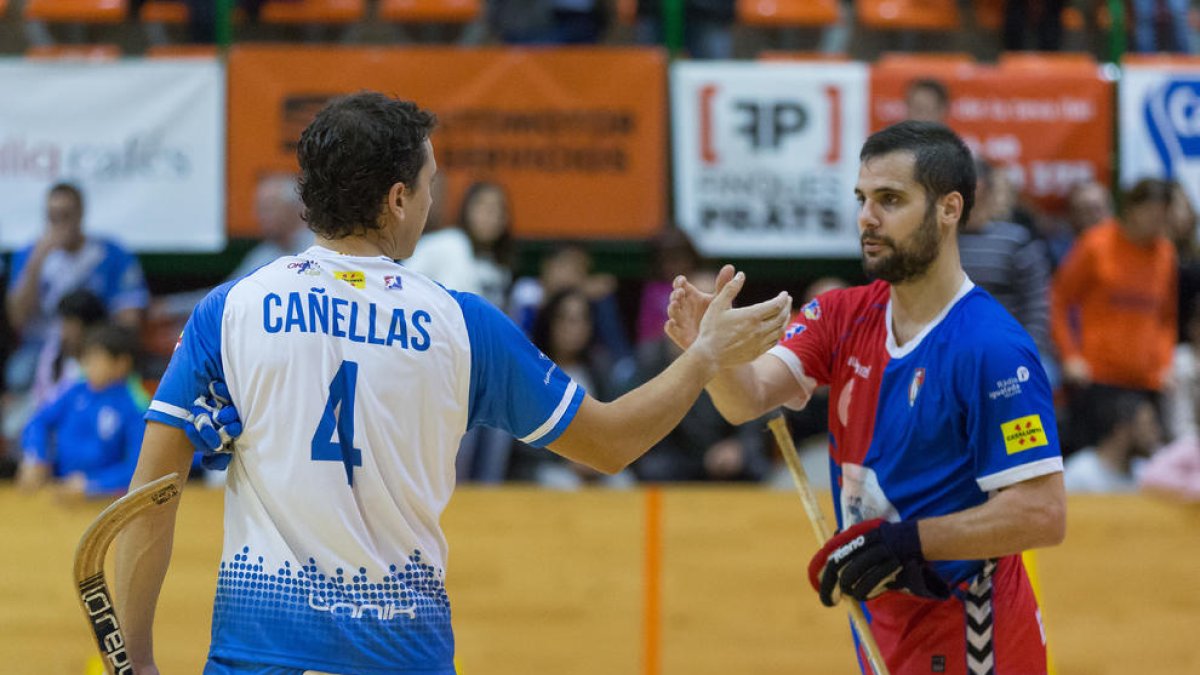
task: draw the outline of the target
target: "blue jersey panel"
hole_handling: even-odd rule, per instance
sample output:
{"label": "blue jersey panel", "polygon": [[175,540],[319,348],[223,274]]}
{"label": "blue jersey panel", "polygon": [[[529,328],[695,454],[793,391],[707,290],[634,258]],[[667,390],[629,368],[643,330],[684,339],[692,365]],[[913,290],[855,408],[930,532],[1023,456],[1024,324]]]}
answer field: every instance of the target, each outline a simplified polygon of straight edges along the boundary
{"label": "blue jersey panel", "polygon": [[206,393],[210,382],[224,379],[221,351],[221,330],[226,298],[229,291],[236,282],[227,282],[214,289],[198,304],[185,326],[183,333],[146,415],[147,420],[160,422],[181,428],[187,423],[188,410],[198,396]]}
{"label": "blue jersey panel", "polygon": [[502,429],[531,445],[544,446],[558,438],[574,417],[585,393],[556,364],[537,349],[511,320],[492,305],[474,294],[450,291],[462,309],[471,344],[471,363],[468,428],[484,425]]}

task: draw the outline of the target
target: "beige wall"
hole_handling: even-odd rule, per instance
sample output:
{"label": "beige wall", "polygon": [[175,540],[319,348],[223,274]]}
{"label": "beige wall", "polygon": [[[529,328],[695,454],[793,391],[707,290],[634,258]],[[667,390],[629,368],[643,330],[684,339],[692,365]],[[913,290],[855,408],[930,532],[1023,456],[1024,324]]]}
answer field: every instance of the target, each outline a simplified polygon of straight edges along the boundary
{"label": "beige wall", "polygon": [[[648,675],[645,665],[646,492],[569,494],[508,488],[459,491],[444,519],[451,546],[449,580],[461,663],[467,674]],[[662,504],[660,675],[856,673],[843,611],[822,609],[803,574],[815,544],[797,498],[791,493],[756,490],[683,488],[664,491]],[[1059,674],[1200,673],[1200,553],[1200,511],[1135,497],[1072,497],[1067,544],[1039,554],[1047,628]],[[0,487],[0,661],[4,674],[81,674],[92,647],[71,584],[71,556],[78,536],[102,505],[63,508],[44,495],[28,497]],[[190,485],[183,496],[174,562],[160,604],[156,640],[159,663],[166,674],[198,673],[207,647],[210,609],[221,537],[221,494]]]}

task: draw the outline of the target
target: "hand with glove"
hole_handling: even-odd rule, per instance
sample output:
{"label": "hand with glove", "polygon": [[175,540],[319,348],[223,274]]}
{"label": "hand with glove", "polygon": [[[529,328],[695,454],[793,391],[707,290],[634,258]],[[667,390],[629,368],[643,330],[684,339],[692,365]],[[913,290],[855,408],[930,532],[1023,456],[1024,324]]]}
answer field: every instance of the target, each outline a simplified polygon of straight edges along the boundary
{"label": "hand with glove", "polygon": [[203,453],[202,465],[207,469],[224,470],[231,459],[236,437],[242,433],[242,425],[238,411],[233,405],[228,388],[222,381],[212,381],[209,386],[209,395],[196,398],[190,410],[189,424],[185,428],[188,438],[197,449]]}
{"label": "hand with glove", "polygon": [[853,526],[831,537],[809,563],[809,581],[818,592],[822,603],[830,607],[835,606],[844,594],[860,601],[872,599],[889,590],[897,590],[932,599],[945,599],[949,597],[949,587],[923,558],[918,530],[917,521],[888,522],[881,519],[874,519]]}

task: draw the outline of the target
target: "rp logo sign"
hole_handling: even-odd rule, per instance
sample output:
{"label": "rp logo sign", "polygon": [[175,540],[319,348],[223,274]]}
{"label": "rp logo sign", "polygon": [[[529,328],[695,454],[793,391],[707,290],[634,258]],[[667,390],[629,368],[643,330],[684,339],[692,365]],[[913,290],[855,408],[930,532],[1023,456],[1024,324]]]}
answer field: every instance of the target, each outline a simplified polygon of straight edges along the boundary
{"label": "rp logo sign", "polygon": [[828,164],[840,162],[841,124],[841,90],[833,85],[823,88],[823,96],[807,100],[765,99],[722,95],[721,87],[715,84],[707,84],[698,89],[700,144],[700,157],[705,165],[720,164],[721,156],[718,150],[718,139],[723,137],[727,140],[732,136],[743,139],[754,153],[778,151],[792,138],[808,130],[814,123],[814,116],[827,116],[828,140],[822,159]]}

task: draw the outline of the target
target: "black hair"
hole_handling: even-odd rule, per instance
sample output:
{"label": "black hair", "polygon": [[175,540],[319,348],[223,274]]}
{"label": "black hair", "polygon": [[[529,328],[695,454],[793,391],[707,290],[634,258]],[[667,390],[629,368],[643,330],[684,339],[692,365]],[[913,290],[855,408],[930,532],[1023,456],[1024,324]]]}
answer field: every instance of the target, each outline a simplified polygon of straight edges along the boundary
{"label": "black hair", "polygon": [[72,318],[80,320],[86,326],[92,326],[106,319],[108,315],[107,308],[103,300],[93,293],[85,289],[78,289],[62,297],[57,306],[58,316],[65,318]]}
{"label": "black hair", "polygon": [[48,191],[47,196],[58,194],[65,194],[71,196],[74,200],[79,210],[82,211],[84,206],[84,199],[82,191],[76,184],[64,181],[53,184]]}
{"label": "black hair", "polygon": [[412,103],[373,92],[360,92],[334,99],[320,111],[300,136],[297,152],[300,169],[300,195],[305,207],[304,217],[310,229],[325,238],[336,239],[379,228],[378,220],[384,199],[394,183],[403,183],[407,189],[415,188],[418,174],[427,160],[424,144],[436,123],[435,116]]}
{"label": "black hair", "polygon": [[[477,181],[469,184],[461,198],[457,223],[467,235],[471,242],[474,254],[478,257],[490,257],[503,266],[511,266],[514,249],[514,241],[512,233],[511,205],[507,191],[501,184],[489,181]],[[490,244],[477,240],[468,222],[468,212],[472,201],[487,190],[498,190],[504,197],[506,226],[496,241]]]}
{"label": "black hair", "polygon": [[1147,203],[1157,203],[1165,206],[1169,206],[1174,197],[1174,187],[1172,182],[1155,178],[1145,178],[1138,181],[1125,195],[1125,207],[1130,208]]}
{"label": "black hair", "polygon": [[132,360],[136,359],[138,352],[138,337],[131,329],[114,324],[106,323],[94,327],[86,333],[83,342],[83,353],[93,348],[100,349],[115,358],[129,356]]}
{"label": "black hair", "polygon": [[1093,390],[1091,402],[1094,407],[1095,438],[1102,441],[1110,436],[1120,428],[1132,423],[1138,411],[1144,404],[1153,402],[1149,395],[1136,391],[1105,387]]}
{"label": "black hair", "polygon": [[949,128],[940,123],[908,120],[895,124],[871,135],[864,144],[860,156],[860,161],[864,163],[877,157],[897,152],[909,152],[915,156],[914,178],[926,191],[927,208],[931,208],[938,198],[956,191],[963,197],[963,209],[957,224],[960,229],[968,220],[975,201],[976,179],[974,160],[965,143]]}
{"label": "black hair", "polygon": [[[561,307],[569,300],[573,298],[580,298],[588,308],[589,314],[592,313],[591,304],[587,296],[580,288],[570,287],[561,290],[550,296],[539,310],[531,330],[531,341],[544,353],[554,359],[552,340],[553,323]],[[593,330],[591,343],[595,343],[596,337],[593,316]]]}
{"label": "black hair", "polygon": [[948,89],[941,81],[931,78],[918,78],[910,81],[906,90],[906,97],[919,90],[927,90],[934,94],[940,105],[944,108],[948,107],[950,103],[950,98]]}

